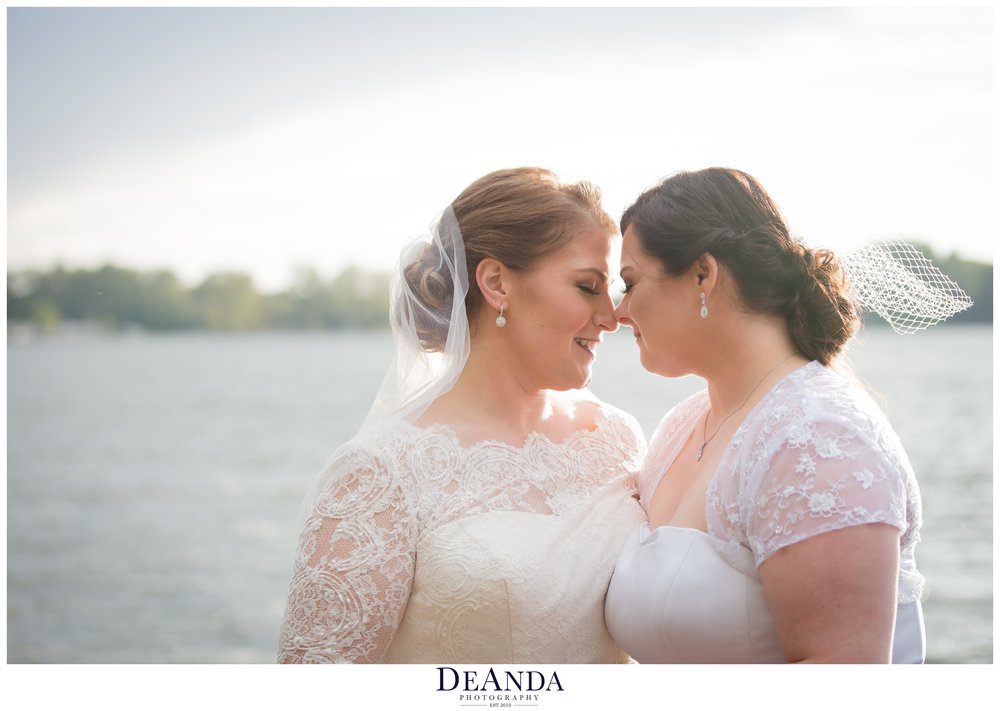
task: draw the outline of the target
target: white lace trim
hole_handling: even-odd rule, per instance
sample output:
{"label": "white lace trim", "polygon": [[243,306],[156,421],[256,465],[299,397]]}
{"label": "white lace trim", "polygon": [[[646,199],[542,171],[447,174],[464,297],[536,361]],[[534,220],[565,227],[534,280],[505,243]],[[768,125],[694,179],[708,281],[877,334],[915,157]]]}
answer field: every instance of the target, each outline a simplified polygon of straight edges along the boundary
{"label": "white lace trim", "polygon": [[382,659],[400,624],[413,582],[416,550],[420,541],[437,528],[471,514],[499,511],[526,512],[558,516],[582,505],[592,493],[613,479],[629,477],[632,485],[645,453],[645,441],[636,420],[616,409],[601,405],[594,430],[579,430],[557,444],[541,433],[532,433],[521,448],[498,441],[483,441],[464,448],[453,430],[443,424],[422,428],[397,420],[357,437],[339,449],[322,474],[299,540],[277,657],[280,662],[376,662]]}

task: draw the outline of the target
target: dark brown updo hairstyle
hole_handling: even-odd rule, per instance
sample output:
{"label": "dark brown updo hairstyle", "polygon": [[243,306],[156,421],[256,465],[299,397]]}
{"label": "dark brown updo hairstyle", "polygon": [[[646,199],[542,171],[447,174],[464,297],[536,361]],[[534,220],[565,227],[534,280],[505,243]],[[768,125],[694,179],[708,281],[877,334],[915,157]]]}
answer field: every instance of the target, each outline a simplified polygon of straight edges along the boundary
{"label": "dark brown updo hairstyle", "polygon": [[828,250],[810,250],[791,236],[780,210],[761,185],[749,174],[730,168],[713,168],[676,174],[640,195],[621,217],[621,232],[631,226],[645,252],[659,261],[667,274],[682,275],[703,255],[709,253],[725,266],[735,281],[744,307],[748,312],[778,315],[786,318],[793,341],[803,356],[828,366],[860,327],[859,308],[836,257]]}
{"label": "dark brown updo hairstyle", "polygon": [[[564,183],[551,171],[539,168],[518,168],[495,171],[473,182],[450,204],[459,224],[464,245],[469,287],[465,302],[467,316],[471,325],[485,302],[476,282],[476,269],[484,258],[494,258],[515,272],[529,272],[541,259],[558,251],[580,231],[598,229],[610,235],[617,233],[617,226],[601,205],[601,192],[597,186],[586,181]],[[439,316],[450,313],[453,288],[450,274],[442,265],[437,249],[432,244],[425,252],[425,257],[409,265],[404,272],[405,280],[432,318],[422,318],[415,313],[418,336],[426,351],[441,351],[447,335],[447,319]]]}

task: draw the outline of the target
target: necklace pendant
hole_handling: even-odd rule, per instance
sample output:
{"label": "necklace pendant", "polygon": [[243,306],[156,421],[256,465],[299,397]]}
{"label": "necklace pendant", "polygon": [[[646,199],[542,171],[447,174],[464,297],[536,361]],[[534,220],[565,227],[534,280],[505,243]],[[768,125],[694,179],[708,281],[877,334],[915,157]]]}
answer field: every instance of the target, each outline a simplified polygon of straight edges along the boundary
{"label": "necklace pendant", "polygon": [[702,457],[706,442],[702,442],[698,448],[695,457],[696,461],[700,461]]}

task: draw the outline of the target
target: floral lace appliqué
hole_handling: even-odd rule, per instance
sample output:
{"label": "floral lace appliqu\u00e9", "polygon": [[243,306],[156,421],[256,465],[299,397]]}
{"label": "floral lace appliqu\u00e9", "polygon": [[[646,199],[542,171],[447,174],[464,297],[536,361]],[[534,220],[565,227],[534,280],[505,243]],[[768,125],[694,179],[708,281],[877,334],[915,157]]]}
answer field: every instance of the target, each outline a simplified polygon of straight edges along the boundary
{"label": "floral lace appliqu\u00e9", "polygon": [[[610,482],[621,481],[623,502],[645,455],[645,441],[635,420],[612,408],[601,407],[595,431],[581,430],[558,444],[535,432],[521,448],[498,442],[482,442],[463,448],[453,430],[445,426],[416,427],[406,422],[389,423],[382,429],[357,437],[339,450],[321,477],[299,539],[277,658],[282,662],[378,662],[384,657],[399,627],[411,593],[418,543],[441,527],[474,514],[497,512],[522,512],[556,516],[580,506],[593,493]],[[475,599],[468,599],[468,612],[455,608],[454,614],[475,614]],[[605,536],[603,531],[590,531],[587,535]],[[567,645],[583,643],[568,638]]]}
{"label": "floral lace appliqu\u00e9", "polygon": [[[759,402],[732,439],[742,445],[728,447],[709,486],[706,507],[708,529],[722,547],[738,545],[751,550],[758,566],[778,549],[827,531],[867,523],[887,523],[900,529],[901,569],[899,592],[900,604],[921,598],[923,577],[915,573],[915,550],[921,523],[920,495],[916,479],[895,433],[869,397],[853,384],[813,362],[787,376]],[[666,446],[654,440],[649,451]]]}

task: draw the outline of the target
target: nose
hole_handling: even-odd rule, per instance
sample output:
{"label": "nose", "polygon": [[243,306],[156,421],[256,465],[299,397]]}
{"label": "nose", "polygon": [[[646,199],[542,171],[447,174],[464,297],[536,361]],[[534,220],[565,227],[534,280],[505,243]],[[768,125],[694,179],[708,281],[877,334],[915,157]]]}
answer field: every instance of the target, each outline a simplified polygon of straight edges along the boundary
{"label": "nose", "polygon": [[600,307],[595,313],[595,322],[597,326],[603,330],[610,332],[616,331],[618,327],[618,321],[616,317],[616,312],[614,304],[609,294],[605,294],[605,298],[603,299]]}
{"label": "nose", "polygon": [[628,313],[628,294],[626,294],[615,309],[614,316],[617,322],[623,325],[632,327],[632,323]]}

